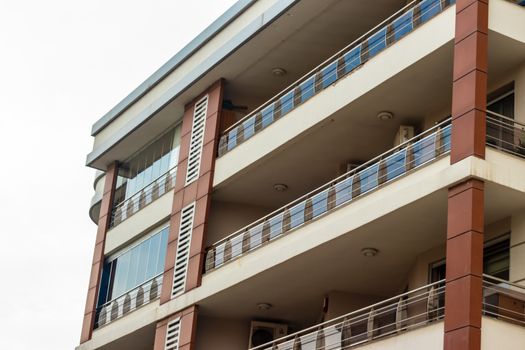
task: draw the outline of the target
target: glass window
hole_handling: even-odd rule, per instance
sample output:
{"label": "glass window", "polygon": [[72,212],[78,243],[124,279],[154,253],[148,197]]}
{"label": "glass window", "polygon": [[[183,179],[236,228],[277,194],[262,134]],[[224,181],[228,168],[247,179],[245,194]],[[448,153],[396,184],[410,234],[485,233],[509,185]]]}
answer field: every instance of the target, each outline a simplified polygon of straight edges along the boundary
{"label": "glass window", "polygon": [[103,268],[99,302],[100,305],[118,297],[152,279],[164,271],[164,265],[169,229],[170,228],[166,227],[114,258],[106,261]]}
{"label": "glass window", "polygon": [[507,238],[499,242],[491,244],[490,243],[484,248],[483,269],[484,273],[504,280],[509,280],[510,252],[510,239]]}

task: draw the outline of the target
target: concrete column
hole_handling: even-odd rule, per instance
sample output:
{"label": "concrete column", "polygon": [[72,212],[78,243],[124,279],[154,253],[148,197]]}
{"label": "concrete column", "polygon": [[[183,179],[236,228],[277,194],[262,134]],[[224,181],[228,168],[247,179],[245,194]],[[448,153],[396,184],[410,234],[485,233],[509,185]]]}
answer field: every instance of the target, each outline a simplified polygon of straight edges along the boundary
{"label": "concrete column", "polygon": [[99,291],[100,277],[104,261],[104,248],[106,236],[109,226],[110,221],[116,182],[118,173],[118,164],[115,162],[107,168],[105,181],[99,216],[97,232],[90,278],[82,328],[80,343],[83,343],[91,339],[92,334],[95,321],[96,313],[97,296]]}
{"label": "concrete column", "polygon": [[456,6],[456,26],[454,56],[453,83],[452,110],[452,139],[451,162],[455,163],[470,156],[485,157],[486,120],[485,116],[487,91],[488,41],[488,0],[458,0]]}
{"label": "concrete column", "polygon": [[480,350],[481,346],[482,281],[483,265],[484,215],[484,183],[478,180],[470,179],[449,189],[448,198],[447,240],[446,261],[445,323],[444,350]]}
{"label": "concrete column", "polygon": [[511,221],[510,255],[510,281],[519,284],[525,285],[525,213],[517,213],[512,216]]}
{"label": "concrete column", "polygon": [[[214,167],[219,136],[219,129],[220,115],[222,108],[223,80],[220,80],[211,86],[197,98],[186,106],[183,120],[181,136],[181,144],[173,204],[170,222],[170,228],[160,304],[170,301],[173,285],[173,278],[180,222],[181,210],[189,204],[196,202],[190,247],[190,252],[185,287],[185,291],[198,287],[201,282],[204,259],[205,237],[210,205]],[[207,95],[208,103],[206,115],[202,153],[198,179],[186,185],[186,176],[195,103]]]}

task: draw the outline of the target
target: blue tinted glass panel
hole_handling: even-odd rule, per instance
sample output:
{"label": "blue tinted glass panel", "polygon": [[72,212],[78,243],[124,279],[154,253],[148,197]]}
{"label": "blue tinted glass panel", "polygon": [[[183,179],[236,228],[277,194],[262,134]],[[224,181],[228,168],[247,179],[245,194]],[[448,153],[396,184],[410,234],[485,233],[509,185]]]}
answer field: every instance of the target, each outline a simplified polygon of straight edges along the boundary
{"label": "blue tinted glass panel", "polygon": [[271,218],[268,220],[270,227],[270,239],[274,238],[282,233],[283,219],[283,214],[281,213],[276,216]]}
{"label": "blue tinted glass panel", "polygon": [[347,73],[353,70],[361,64],[361,45],[359,45],[344,55],[344,60],[345,66],[344,73]]}
{"label": "blue tinted glass panel", "polygon": [[247,139],[251,137],[255,132],[255,117],[251,117],[244,122],[243,121],[242,126],[244,134],[244,139]]}
{"label": "blue tinted glass panel", "polygon": [[378,185],[378,174],[379,164],[375,164],[361,171],[360,174],[361,193],[364,193],[373,189],[377,187]]}
{"label": "blue tinted glass panel", "polygon": [[394,40],[396,41],[400,39],[404,36],[412,31],[413,27],[413,11],[412,9],[407,12],[395,20],[393,23]]}
{"label": "blue tinted glass panel", "polygon": [[434,158],[435,156],[435,134],[428,136],[421,140],[417,142],[413,145],[414,159],[414,166],[418,166]]}
{"label": "blue tinted glass panel", "polygon": [[231,238],[231,246],[232,258],[233,258],[241,254],[242,252],[243,235],[241,235]]}
{"label": "blue tinted glass panel", "polygon": [[138,282],[137,280],[137,276],[139,261],[139,247],[136,247],[131,250],[130,251],[131,254],[130,259],[130,266],[127,279],[126,282],[126,291],[127,291],[137,286]]}
{"label": "blue tinted glass panel", "polygon": [[315,95],[314,86],[315,76],[310,78],[301,84],[300,83],[301,97],[301,103],[305,102],[307,100],[313,96]]}
{"label": "blue tinted glass panel", "polygon": [[147,263],[150,251],[150,240],[147,240],[139,246],[139,258],[138,262],[139,262],[137,273],[137,283],[140,283],[145,281],[149,279],[151,277],[146,275]]}
{"label": "blue tinted glass panel", "polygon": [[234,148],[237,144],[237,136],[238,128],[236,127],[231,130],[230,130],[228,134],[228,138],[227,149],[230,150]]}
{"label": "blue tinted glass panel", "polygon": [[371,58],[386,48],[386,28],[383,28],[373,35],[368,40],[368,57]]}
{"label": "blue tinted glass panel", "polygon": [[109,286],[111,274],[112,261],[108,263],[105,263],[103,269],[101,278],[99,291],[98,306],[102,305],[108,301],[109,299]]}
{"label": "blue tinted glass panel", "polygon": [[252,249],[262,244],[262,236],[263,224],[257,225],[259,226],[254,227],[249,230],[250,242],[250,249]]}
{"label": "blue tinted glass panel", "polygon": [[261,115],[262,113],[262,119],[261,124],[262,122],[262,128],[264,128],[273,123],[274,119],[274,109],[275,105],[273,102],[272,104],[262,110]]}
{"label": "blue tinted glass panel", "polygon": [[421,24],[427,21],[436,15],[441,12],[441,1],[439,0],[423,0],[420,5],[421,20]]}
{"label": "blue tinted glass panel", "polygon": [[116,269],[114,279],[113,289],[111,295],[112,299],[113,298],[117,297],[123,294],[126,290],[127,286],[126,284],[128,275],[130,260],[130,254],[124,254],[116,260]]}
{"label": "blue tinted glass panel", "polygon": [[338,206],[351,200],[352,198],[352,187],[353,177],[351,177],[341,181],[335,185],[336,197],[336,206]]}
{"label": "blue tinted glass panel", "polygon": [[328,190],[326,190],[312,197],[312,206],[313,216],[314,218],[326,212],[328,207],[327,204],[328,194]]}
{"label": "blue tinted glass panel", "polygon": [[451,138],[451,126],[449,125],[443,129],[441,133],[443,151],[448,151],[450,150]]}
{"label": "blue tinted glass panel", "polygon": [[290,228],[293,228],[300,225],[304,223],[305,202],[303,202],[295,206],[290,209]]}
{"label": "blue tinted glass panel", "polygon": [[405,166],[406,156],[406,148],[401,150],[389,157],[385,160],[386,166],[386,181],[391,180],[403,174],[406,170]]}
{"label": "blue tinted glass panel", "polygon": [[289,112],[294,108],[294,91],[292,90],[282,97],[280,98],[281,106],[281,116],[284,115]]}
{"label": "blue tinted glass panel", "polygon": [[337,80],[337,61],[328,65],[328,66],[321,70],[322,76],[322,88],[324,89],[329,86]]}

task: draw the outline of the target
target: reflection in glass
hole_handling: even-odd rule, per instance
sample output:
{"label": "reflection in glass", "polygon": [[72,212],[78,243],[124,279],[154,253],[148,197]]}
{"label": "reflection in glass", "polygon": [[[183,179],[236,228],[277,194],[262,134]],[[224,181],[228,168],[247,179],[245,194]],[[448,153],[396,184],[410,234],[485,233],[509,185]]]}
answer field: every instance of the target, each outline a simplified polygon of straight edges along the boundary
{"label": "reflection in glass", "polygon": [[371,58],[386,48],[386,35],[387,27],[383,28],[373,35],[368,40],[368,58]]}
{"label": "reflection in glass", "polygon": [[395,20],[394,19],[393,24],[394,40],[396,41],[400,39],[412,31],[413,27],[413,9],[411,9]]}

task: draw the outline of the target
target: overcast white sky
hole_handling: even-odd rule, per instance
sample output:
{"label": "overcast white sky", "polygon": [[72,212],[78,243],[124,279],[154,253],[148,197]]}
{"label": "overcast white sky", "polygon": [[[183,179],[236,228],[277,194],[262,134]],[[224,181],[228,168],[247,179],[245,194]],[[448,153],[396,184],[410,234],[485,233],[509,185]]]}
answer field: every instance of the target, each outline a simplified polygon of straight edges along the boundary
{"label": "overcast white sky", "polygon": [[78,345],[96,229],[88,216],[89,201],[94,192],[92,187],[94,170],[84,167],[85,156],[91,149],[90,127],[93,123],[116,104],[236,1],[234,0],[109,0],[74,1],[70,0],[28,1],[0,0],[0,223],[1,242],[0,247],[0,348],[12,350],[24,349],[72,349]]}

